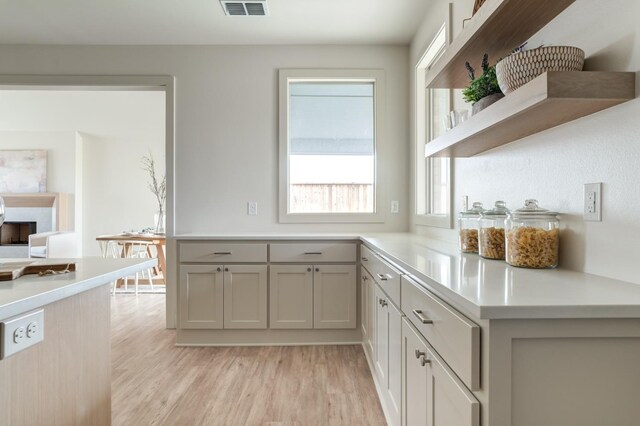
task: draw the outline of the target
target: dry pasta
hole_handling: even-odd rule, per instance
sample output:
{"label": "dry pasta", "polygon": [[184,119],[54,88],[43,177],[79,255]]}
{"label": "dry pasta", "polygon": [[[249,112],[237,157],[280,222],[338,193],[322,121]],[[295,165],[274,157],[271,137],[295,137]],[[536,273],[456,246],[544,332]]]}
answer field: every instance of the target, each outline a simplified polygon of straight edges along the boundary
{"label": "dry pasta", "polygon": [[558,263],[559,229],[546,230],[532,227],[521,227],[507,231],[506,261],[511,265],[520,267],[537,268],[549,268],[556,267]]}
{"label": "dry pasta", "polygon": [[488,227],[490,228],[481,228],[480,233],[480,256],[487,258],[503,260],[505,259],[505,233],[503,228]]}
{"label": "dry pasta", "polygon": [[474,229],[460,229],[460,247],[462,252],[469,253],[478,253],[478,230]]}

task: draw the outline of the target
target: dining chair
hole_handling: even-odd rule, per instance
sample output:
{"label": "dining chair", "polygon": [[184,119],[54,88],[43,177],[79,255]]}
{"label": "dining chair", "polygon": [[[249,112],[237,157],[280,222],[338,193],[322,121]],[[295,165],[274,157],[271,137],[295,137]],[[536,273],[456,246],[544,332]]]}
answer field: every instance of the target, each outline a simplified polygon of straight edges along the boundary
{"label": "dining chair", "polygon": [[[121,247],[121,257],[128,258],[134,258],[138,259],[145,258],[152,258],[152,251],[151,251],[153,244],[146,241],[131,240],[129,241],[120,241],[118,242]],[[135,294],[138,295],[139,289],[139,280],[141,274],[143,279],[146,275],[152,291],[155,290],[153,283],[153,276],[151,268],[147,268],[141,272],[136,272],[134,280],[135,290]],[[124,285],[125,293],[128,289],[128,282],[129,276],[124,276]]]}

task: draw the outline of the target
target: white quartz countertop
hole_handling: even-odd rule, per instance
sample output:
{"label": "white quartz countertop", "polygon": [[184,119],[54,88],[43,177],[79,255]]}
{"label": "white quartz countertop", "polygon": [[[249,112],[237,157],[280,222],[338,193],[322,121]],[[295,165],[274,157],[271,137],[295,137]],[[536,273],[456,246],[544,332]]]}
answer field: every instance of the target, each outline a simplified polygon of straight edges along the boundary
{"label": "white quartz countertop", "polygon": [[111,259],[87,257],[75,259],[0,259],[0,264],[7,266],[13,263],[23,263],[27,261],[33,261],[39,263],[63,263],[68,260],[76,262],[76,271],[63,274],[43,276],[33,275],[26,275],[12,281],[0,281],[0,319],[8,318],[40,307],[91,289],[153,266],[157,263],[157,259]]}
{"label": "white quartz countertop", "polygon": [[501,261],[487,260],[473,254],[460,254],[456,245],[432,240],[410,233],[381,233],[377,234],[359,233],[230,233],[217,234],[183,234],[173,237],[178,240],[237,240],[241,241],[280,240],[360,240],[418,280],[423,285],[466,314],[479,319],[574,318],[640,318],[640,285],[583,273],[559,269],[537,270],[512,267]]}
{"label": "white quartz countertop", "polygon": [[462,311],[481,319],[558,318],[640,318],[640,285],[583,273],[559,269],[537,270],[512,267],[501,261],[483,259],[477,255],[460,253],[455,245],[430,240],[413,234],[381,234],[363,235],[360,239],[375,251],[418,279],[425,287],[439,295]]}

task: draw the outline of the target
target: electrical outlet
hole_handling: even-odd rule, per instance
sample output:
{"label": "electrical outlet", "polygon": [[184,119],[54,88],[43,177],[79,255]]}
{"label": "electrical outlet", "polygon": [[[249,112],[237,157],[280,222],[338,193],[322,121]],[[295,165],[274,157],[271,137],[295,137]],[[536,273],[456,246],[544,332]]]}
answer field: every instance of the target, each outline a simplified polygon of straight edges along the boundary
{"label": "electrical outlet", "polygon": [[44,340],[44,311],[40,310],[20,316],[4,320],[0,324],[0,332],[1,336],[0,343],[0,359],[3,359],[34,345]]}
{"label": "electrical outlet", "polygon": [[391,201],[391,213],[399,213],[399,201]]}
{"label": "electrical outlet", "polygon": [[249,215],[256,216],[258,213],[258,203],[254,201],[251,201],[247,203],[247,214]]}
{"label": "electrical outlet", "polygon": [[584,221],[601,221],[602,203],[601,193],[602,185],[601,183],[584,184]]}

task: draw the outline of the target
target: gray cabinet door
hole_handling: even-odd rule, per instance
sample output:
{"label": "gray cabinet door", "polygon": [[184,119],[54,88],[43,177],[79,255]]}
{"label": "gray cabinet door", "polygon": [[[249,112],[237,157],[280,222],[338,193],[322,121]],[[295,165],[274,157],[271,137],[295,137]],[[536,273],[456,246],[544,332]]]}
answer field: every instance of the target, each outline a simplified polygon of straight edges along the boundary
{"label": "gray cabinet door", "polygon": [[389,318],[387,306],[389,302],[387,297],[380,289],[377,285],[374,285],[375,291],[376,303],[375,307],[376,311],[375,316],[375,363],[376,371],[381,387],[385,390],[388,386],[389,346]]}
{"label": "gray cabinet door", "polygon": [[313,329],[313,267],[309,265],[271,265],[270,270],[270,312],[269,316],[270,320],[269,327],[273,329]]}
{"label": "gray cabinet door", "polygon": [[233,265],[224,267],[224,329],[265,329],[267,325],[267,273],[268,267],[264,265]]}
{"label": "gray cabinet door", "polygon": [[455,374],[430,347],[427,351],[427,355],[430,362],[427,369],[427,393],[428,397],[427,408],[429,413],[428,426],[480,426],[480,404]]}
{"label": "gray cabinet door", "polygon": [[314,265],[314,329],[343,329],[356,328],[357,303],[356,265]]}
{"label": "gray cabinet door", "polygon": [[402,347],[403,415],[402,425],[407,426],[427,426],[428,412],[427,404],[428,396],[427,370],[426,365],[422,365],[421,358],[427,355],[427,347],[405,319],[402,322]]}
{"label": "gray cabinet door", "polygon": [[369,305],[370,278],[368,274],[364,268],[361,268],[360,305],[360,312],[361,330],[363,338],[363,342],[366,350],[368,351],[368,343],[370,339],[368,334],[370,329],[369,322],[369,312],[371,308]]}
{"label": "gray cabinet door", "polygon": [[407,426],[419,425],[436,426],[480,426],[480,405],[478,401],[438,354],[427,344],[405,318],[402,322],[403,389],[404,411],[403,424]]}
{"label": "gray cabinet door", "polygon": [[393,425],[399,426],[401,423],[402,383],[402,335],[402,313],[390,302],[386,307],[388,311],[388,372],[387,403],[390,419]]}
{"label": "gray cabinet door", "polygon": [[184,329],[223,329],[223,305],[224,301],[223,294],[223,277],[222,266],[214,265],[181,265],[180,269],[179,294],[179,311],[180,327]]}

